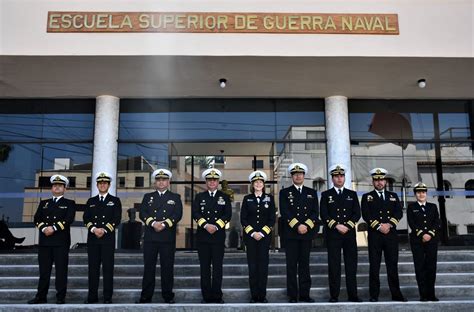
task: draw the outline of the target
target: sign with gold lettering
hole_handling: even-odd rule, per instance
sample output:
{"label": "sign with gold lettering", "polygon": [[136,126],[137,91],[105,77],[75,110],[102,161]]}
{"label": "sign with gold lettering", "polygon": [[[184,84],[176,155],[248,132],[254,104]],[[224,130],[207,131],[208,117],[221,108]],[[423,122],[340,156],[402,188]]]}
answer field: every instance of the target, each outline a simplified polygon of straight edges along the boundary
{"label": "sign with gold lettering", "polygon": [[47,32],[60,32],[78,33],[89,32],[117,33],[132,32],[183,33],[265,33],[296,34],[356,34],[399,35],[398,14],[338,14],[326,13],[322,14],[316,13],[232,13],[210,12],[188,12],[184,13],[174,12],[58,12],[48,11]]}

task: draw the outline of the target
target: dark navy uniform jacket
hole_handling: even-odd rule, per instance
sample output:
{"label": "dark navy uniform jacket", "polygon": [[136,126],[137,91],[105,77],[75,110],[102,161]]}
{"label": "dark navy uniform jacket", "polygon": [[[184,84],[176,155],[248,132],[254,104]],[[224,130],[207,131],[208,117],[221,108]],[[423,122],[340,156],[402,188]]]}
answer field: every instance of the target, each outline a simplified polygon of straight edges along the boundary
{"label": "dark navy uniform jacket", "polygon": [[339,224],[345,225],[350,231],[344,235],[355,229],[357,223],[361,216],[361,212],[359,203],[356,192],[343,187],[342,194],[338,194],[335,188],[328,189],[329,190],[322,192],[320,206],[321,220],[327,227],[328,233],[339,235],[343,235],[337,231],[336,226]]}
{"label": "dark navy uniform jacket", "polygon": [[[212,198],[207,190],[196,195],[193,205],[192,213],[194,221],[198,224],[197,233],[197,242],[214,243],[225,243],[225,225],[230,221],[232,214],[232,210],[229,196],[218,189]],[[216,225],[219,229],[213,234],[209,234],[204,227],[208,224]]]}
{"label": "dark navy uniform jacket", "polygon": [[[120,225],[122,211],[122,207],[120,199],[108,193],[103,202],[100,201],[99,195],[89,198],[86,204],[86,208],[83,215],[83,221],[88,230],[88,238],[87,240],[88,244],[111,244],[115,245],[115,229]],[[95,234],[91,233],[91,229],[95,227],[98,228],[102,228],[106,231],[105,235],[98,239]]]}
{"label": "dark navy uniform jacket", "polygon": [[245,234],[244,238],[249,237],[256,232],[261,232],[266,237],[270,235],[274,226],[276,218],[275,214],[276,211],[274,199],[272,195],[263,193],[260,199],[260,203],[257,201],[257,197],[253,194],[246,195],[243,200],[240,216],[242,228],[244,229]]}
{"label": "dark navy uniform jacket", "polygon": [[[61,197],[55,204],[53,199],[42,200],[39,205],[34,217],[34,222],[39,231],[39,246],[69,246],[71,241],[70,236],[70,225],[74,222],[76,207],[75,201]],[[48,226],[53,226],[55,230],[54,234],[50,236],[47,236],[41,231]]]}
{"label": "dark navy uniform jacket", "polygon": [[[279,195],[280,211],[283,222],[283,229],[285,237],[289,239],[313,239],[319,230],[319,207],[317,195],[317,192],[313,189],[303,186],[301,194],[294,185],[281,190]],[[308,232],[302,235],[298,233],[297,229],[300,224],[305,224],[308,228]]]}
{"label": "dark navy uniform jacket", "polygon": [[362,214],[363,218],[369,227],[369,233],[377,232],[378,227],[382,223],[390,223],[392,227],[388,235],[396,235],[396,228],[403,215],[402,206],[396,193],[384,190],[384,201],[380,198],[377,191],[374,190],[363,195],[361,203]]}
{"label": "dark navy uniform jacket", "polygon": [[[158,191],[145,194],[140,207],[140,211],[139,215],[141,220],[145,223],[145,232],[144,241],[165,242],[175,243],[176,239],[176,233],[177,223],[181,220],[183,209],[180,195],[167,190],[161,197]],[[157,233],[152,226],[155,221],[164,223],[165,229]]]}
{"label": "dark navy uniform jacket", "polygon": [[407,212],[407,220],[409,225],[411,229],[410,237],[415,240],[419,240],[422,241],[423,234],[427,234],[435,238],[440,228],[440,220],[438,210],[436,205],[432,203],[426,202],[423,210],[419,203],[415,202],[408,205]]}

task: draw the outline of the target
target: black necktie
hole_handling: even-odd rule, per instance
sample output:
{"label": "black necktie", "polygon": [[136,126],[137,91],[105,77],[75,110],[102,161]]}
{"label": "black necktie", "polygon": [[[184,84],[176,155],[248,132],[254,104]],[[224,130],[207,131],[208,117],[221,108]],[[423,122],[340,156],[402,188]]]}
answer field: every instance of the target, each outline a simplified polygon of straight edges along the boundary
{"label": "black necktie", "polygon": [[104,201],[104,197],[102,196],[100,196],[100,202],[103,202]]}
{"label": "black necktie", "polygon": [[54,197],[53,200],[54,203],[57,203],[58,199],[59,198]]}
{"label": "black necktie", "polygon": [[379,196],[383,201],[384,199],[384,192],[379,192]]}
{"label": "black necktie", "polygon": [[338,195],[341,195],[342,193],[341,189],[338,189]]}
{"label": "black necktie", "polygon": [[159,193],[159,197],[162,197],[163,194],[160,192]]}
{"label": "black necktie", "polygon": [[260,203],[261,199],[261,197],[259,196],[255,197],[257,198],[257,202]]}
{"label": "black necktie", "polygon": [[301,187],[300,187],[298,187],[298,190],[301,195],[302,189]]}
{"label": "black necktie", "polygon": [[214,197],[214,192],[211,192],[210,195],[213,199]]}
{"label": "black necktie", "polygon": [[425,211],[425,205],[421,205],[421,207],[423,211],[424,213]]}

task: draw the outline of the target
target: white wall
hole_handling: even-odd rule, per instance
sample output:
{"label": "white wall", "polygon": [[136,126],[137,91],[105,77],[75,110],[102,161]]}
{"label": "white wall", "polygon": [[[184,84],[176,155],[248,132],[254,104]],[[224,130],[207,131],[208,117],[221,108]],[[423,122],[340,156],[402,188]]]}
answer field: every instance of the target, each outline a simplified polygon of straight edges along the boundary
{"label": "white wall", "polygon": [[[365,0],[358,1],[336,0],[272,0],[235,0],[231,1],[211,0],[194,0],[182,1],[160,0],[74,0],[68,1],[46,0],[0,0],[0,54],[5,55],[242,55],[285,56],[404,56],[445,57],[473,57],[473,0]],[[399,17],[400,36],[363,35],[295,35],[245,34],[160,34],[130,33],[126,34],[46,33],[47,11],[124,11],[237,12],[353,13],[397,13]]]}

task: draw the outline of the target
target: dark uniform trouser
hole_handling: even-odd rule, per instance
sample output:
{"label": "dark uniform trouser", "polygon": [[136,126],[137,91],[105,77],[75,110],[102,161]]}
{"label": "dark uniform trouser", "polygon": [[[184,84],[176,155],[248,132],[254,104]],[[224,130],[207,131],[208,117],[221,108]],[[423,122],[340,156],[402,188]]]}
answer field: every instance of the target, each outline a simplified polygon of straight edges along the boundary
{"label": "dark uniform trouser", "polygon": [[[310,296],[311,280],[309,262],[311,246],[312,240],[287,239],[285,245],[287,273],[287,293],[288,297],[296,299],[298,294],[298,283],[299,280],[299,298],[306,298]],[[298,275],[298,280],[297,282],[297,273]]]}
{"label": "dark uniform trouser", "polygon": [[249,274],[249,280],[251,295],[252,299],[258,300],[266,298],[266,292],[268,276],[269,252],[269,248],[271,240],[271,236],[266,236],[258,242],[252,238],[246,238],[245,243],[247,251],[247,255]]}
{"label": "dark uniform trouser", "polygon": [[357,257],[357,246],[355,232],[352,231],[342,236],[337,234],[338,233],[332,234],[327,233],[328,267],[328,271],[330,294],[331,298],[338,298],[340,293],[341,275],[341,249],[343,249],[346,280],[346,284],[348,296],[349,299],[353,299],[357,298],[357,283],[356,278],[358,258]]}
{"label": "dark uniform trouser", "polygon": [[370,265],[369,280],[369,288],[370,298],[378,299],[380,290],[380,276],[379,278],[382,252],[383,252],[387,271],[387,277],[390,291],[393,298],[401,298],[402,296],[399,285],[398,268],[398,237],[390,233],[388,237],[381,233],[375,232],[377,233],[369,233],[368,243],[369,249],[369,261]]}
{"label": "dark uniform trouser", "polygon": [[[198,242],[197,246],[198,248],[198,253],[200,264],[201,286],[202,296],[205,301],[218,301],[222,299],[222,288],[223,266],[224,250],[225,246],[224,243],[211,244],[207,243]],[[211,264],[212,266],[212,283],[211,280]]]}
{"label": "dark uniform trouser", "polygon": [[36,297],[42,299],[46,299],[49,288],[52,266],[54,262],[56,275],[55,276],[56,298],[63,301],[66,295],[67,287],[68,261],[69,246],[40,246],[39,249],[38,256],[40,276],[38,287],[38,291]]}
{"label": "dark uniform trouser", "polygon": [[415,269],[416,278],[419,290],[420,297],[429,299],[435,297],[435,287],[436,275],[437,261],[438,239],[432,239],[428,243],[423,243],[418,240],[411,240],[411,249],[413,254]]}
{"label": "dark uniform trouser", "polygon": [[98,300],[98,291],[100,275],[100,267],[102,263],[103,277],[103,290],[104,301],[108,301],[112,299],[113,290],[114,257],[115,248],[114,244],[88,244],[88,273],[89,285],[88,300],[92,302]]}
{"label": "dark uniform trouser", "polygon": [[145,241],[144,246],[144,273],[143,277],[141,298],[147,299],[151,299],[153,295],[155,287],[155,281],[157,258],[159,252],[160,260],[161,286],[162,292],[162,296],[164,300],[170,300],[174,298],[173,288],[174,280],[174,270],[175,250],[176,242],[153,242]]}

